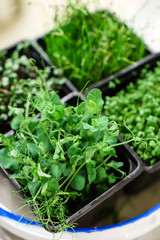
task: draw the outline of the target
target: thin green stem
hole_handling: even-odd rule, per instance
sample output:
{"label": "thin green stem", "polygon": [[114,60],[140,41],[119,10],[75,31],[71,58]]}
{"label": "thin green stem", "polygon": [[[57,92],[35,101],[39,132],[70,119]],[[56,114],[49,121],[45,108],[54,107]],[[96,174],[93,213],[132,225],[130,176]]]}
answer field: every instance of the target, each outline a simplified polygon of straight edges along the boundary
{"label": "thin green stem", "polygon": [[96,170],[107,162],[111,157],[112,156],[108,156],[104,161],[95,168]]}
{"label": "thin green stem", "polygon": [[40,192],[42,188],[42,185],[38,190],[36,194],[33,199],[33,201],[35,201]]}
{"label": "thin green stem", "polygon": [[29,109],[30,103],[29,99],[31,95],[32,94],[28,93],[27,104],[26,105],[25,118],[28,119],[29,115]]}
{"label": "thin green stem", "polygon": [[37,143],[37,141],[33,134],[31,133],[30,132],[29,130],[27,126],[27,129],[29,132],[28,132],[24,130],[21,130],[21,131],[32,138],[32,139],[35,143],[36,145]]}
{"label": "thin green stem", "polygon": [[110,147],[112,148],[113,147],[117,147],[118,146],[127,144],[133,141],[135,141],[135,139],[130,139],[130,140],[123,142],[111,145]]}
{"label": "thin green stem", "polygon": [[65,188],[65,190],[64,190],[65,192],[73,179],[77,174],[80,170],[82,167],[83,169],[83,165],[84,167],[86,163],[85,161],[76,171],[70,180]]}
{"label": "thin green stem", "polygon": [[60,186],[60,188],[66,183],[73,174],[74,172],[74,168],[76,168],[72,166],[72,169],[69,175],[63,182]]}

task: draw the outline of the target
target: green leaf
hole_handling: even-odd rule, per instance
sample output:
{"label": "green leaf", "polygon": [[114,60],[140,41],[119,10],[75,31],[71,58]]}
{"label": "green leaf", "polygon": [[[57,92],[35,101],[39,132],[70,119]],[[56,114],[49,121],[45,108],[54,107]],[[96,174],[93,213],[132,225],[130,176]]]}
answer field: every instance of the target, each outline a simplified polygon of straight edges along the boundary
{"label": "green leaf", "polygon": [[49,179],[43,186],[41,192],[41,194],[45,196],[46,195],[50,196],[55,194],[55,191],[56,193],[59,189],[59,186],[58,182],[54,179]]}
{"label": "green leaf", "polygon": [[116,157],[117,156],[116,153],[115,149],[113,147],[107,146],[106,147],[102,147],[100,150],[100,156],[102,156],[103,157],[108,155]]}
{"label": "green leaf", "polygon": [[119,134],[119,130],[117,130],[115,131],[109,134],[111,134],[111,136],[116,136],[116,138]]}
{"label": "green leaf", "polygon": [[86,166],[87,170],[88,178],[89,183],[91,183],[95,180],[96,176],[96,171],[95,167],[96,163],[94,161],[90,161],[88,162],[87,162]]}
{"label": "green leaf", "polygon": [[86,161],[90,161],[91,157],[92,158],[94,154],[97,150],[97,148],[93,146],[94,147],[87,147],[85,151]]}
{"label": "green leaf", "polygon": [[0,162],[5,169],[8,169],[12,171],[16,171],[19,170],[19,164],[18,160],[13,157],[10,156],[10,150],[8,148],[4,148],[0,150]]}
{"label": "green leaf", "polygon": [[99,129],[95,128],[87,123],[83,122],[82,121],[82,125],[85,130],[90,130],[92,132],[97,132],[98,130]]}
{"label": "green leaf", "polygon": [[6,138],[3,134],[0,134],[1,141],[3,145],[3,146],[8,147],[10,146],[10,142],[8,138],[7,140],[7,136]]}
{"label": "green leaf", "polygon": [[109,126],[108,131],[110,132],[118,130],[117,129],[117,123],[115,121],[114,124],[113,122],[111,126]]}
{"label": "green leaf", "polygon": [[71,145],[71,146],[68,150],[68,155],[71,160],[72,156],[76,155],[78,153],[79,155],[79,151],[81,151],[80,147],[79,149],[78,146],[80,144],[77,143],[73,145]]}
{"label": "green leaf", "polygon": [[86,104],[87,103],[83,102],[81,104],[77,106],[76,111],[78,115],[83,115],[85,113],[86,109]]}
{"label": "green leaf", "polygon": [[48,182],[46,182],[43,186],[41,192],[42,195],[45,196],[47,194]]}
{"label": "green leaf", "polygon": [[20,108],[8,106],[8,107],[11,112],[12,113],[18,116],[23,116],[24,110],[24,108]]}
{"label": "green leaf", "polygon": [[114,173],[112,173],[108,175],[108,180],[109,184],[114,184],[116,182],[117,178]]}
{"label": "green leaf", "polygon": [[108,135],[106,138],[106,143],[107,141],[108,145],[112,145],[117,143],[118,139],[117,137]]}
{"label": "green leaf", "polygon": [[78,191],[82,191],[85,185],[85,177],[83,175],[77,174],[73,179],[71,183],[71,187],[76,190]]}
{"label": "green leaf", "polygon": [[70,172],[71,174],[72,169],[72,168],[73,167],[69,166],[64,170],[63,174],[65,177],[69,176]]}
{"label": "green leaf", "polygon": [[64,118],[64,106],[60,105],[56,106],[56,108],[54,114],[54,119],[57,121]]}
{"label": "green leaf", "polygon": [[36,144],[34,143],[27,143],[27,147],[29,151],[29,153],[33,156],[31,157],[36,158],[37,157],[39,152],[40,152],[40,150]]}
{"label": "green leaf", "polygon": [[25,179],[24,175],[21,174],[23,173],[18,172],[20,173],[15,173],[10,176],[10,178],[21,179]]}
{"label": "green leaf", "polygon": [[76,161],[77,159],[78,161],[79,156],[79,154],[80,156],[82,151],[80,147],[79,149],[78,146],[80,144],[77,143],[73,145],[68,149],[68,156],[70,160],[70,164],[74,164]]}
{"label": "green leaf", "polygon": [[9,85],[9,78],[5,76],[1,78],[1,83],[3,87],[5,87]]}
{"label": "green leaf", "polygon": [[58,163],[60,169],[63,173],[65,171],[66,167],[67,164],[65,163]]}
{"label": "green leaf", "polygon": [[107,164],[109,166],[113,168],[117,169],[123,166],[124,163],[122,162],[117,162],[113,160]]}
{"label": "green leaf", "polygon": [[23,143],[23,142],[17,141],[15,144],[15,146],[20,153],[25,154],[25,149],[26,151],[25,146]]}
{"label": "green leaf", "polygon": [[30,192],[32,196],[35,196],[41,185],[41,182],[39,181],[34,182],[30,181],[29,181],[27,185]]}
{"label": "green leaf", "polygon": [[49,170],[52,163],[52,159],[44,158],[43,160],[43,158],[39,161],[42,171],[46,172],[47,171],[48,173],[48,169]]}
{"label": "green leaf", "polygon": [[98,89],[92,89],[88,94],[86,100],[86,104],[89,112],[93,114],[97,114],[101,112],[103,107],[104,102],[102,98],[102,92]]}
{"label": "green leaf", "polygon": [[14,149],[10,151],[10,156],[12,157],[16,157],[14,158],[18,157],[18,153],[17,149]]}
{"label": "green leaf", "polygon": [[[57,93],[52,90],[50,93],[50,99],[52,103],[52,104],[56,105],[60,105],[61,104],[60,97]],[[48,103],[48,101],[45,102]]]}
{"label": "green leaf", "polygon": [[38,125],[40,121],[40,119],[32,119],[29,124],[28,127],[31,133],[33,133],[36,128]]}
{"label": "green leaf", "polygon": [[20,127],[21,121],[19,117],[17,116],[13,118],[10,125],[12,126],[10,127],[14,130],[18,130]]}
{"label": "green leaf", "polygon": [[55,178],[56,180],[60,180],[59,179],[61,176],[62,172],[58,163],[53,163],[50,168],[50,172],[53,178]]}
{"label": "green leaf", "polygon": [[44,153],[49,152],[49,151],[53,151],[54,149],[54,147],[49,139],[46,134],[42,133],[38,136],[39,147],[43,154]]}
{"label": "green leaf", "polygon": [[96,171],[96,178],[94,182],[95,184],[100,183],[104,181],[106,177],[106,171],[104,167],[99,167]]}
{"label": "green leaf", "polygon": [[56,146],[53,157],[54,160],[58,159],[63,160],[65,160],[63,148],[61,147],[60,142],[56,142]]}
{"label": "green leaf", "polygon": [[53,194],[59,190],[59,186],[58,182],[54,179],[50,179],[49,181],[48,179],[48,186],[47,190]]}
{"label": "green leaf", "polygon": [[32,171],[33,167],[31,166],[24,166],[22,169],[23,172],[26,177],[27,178],[31,178],[29,176]]}
{"label": "green leaf", "polygon": [[50,110],[47,111],[47,115],[48,115],[53,119],[56,121],[57,121],[63,118],[64,116],[64,106],[60,105],[59,105],[57,106],[56,106]]}
{"label": "green leaf", "polygon": [[51,176],[51,175],[44,173],[41,169],[41,167],[39,163],[38,164],[38,171],[37,172],[40,177],[50,178]]}
{"label": "green leaf", "polygon": [[36,95],[36,96],[33,103],[34,106],[38,111],[43,112],[44,109],[47,109],[48,103],[49,103],[54,106],[54,105],[58,105],[61,104],[59,95],[57,94],[53,91],[48,93],[47,91],[45,92],[40,92],[40,95]]}
{"label": "green leaf", "polygon": [[108,125],[108,121],[109,122],[107,117],[105,116],[103,116],[99,118],[93,118],[92,121],[92,126],[96,128],[98,128],[99,131],[106,129],[107,129]]}
{"label": "green leaf", "polygon": [[51,120],[47,119],[41,119],[39,124],[39,128],[42,133],[47,133],[45,132],[50,131],[51,124],[52,124]]}

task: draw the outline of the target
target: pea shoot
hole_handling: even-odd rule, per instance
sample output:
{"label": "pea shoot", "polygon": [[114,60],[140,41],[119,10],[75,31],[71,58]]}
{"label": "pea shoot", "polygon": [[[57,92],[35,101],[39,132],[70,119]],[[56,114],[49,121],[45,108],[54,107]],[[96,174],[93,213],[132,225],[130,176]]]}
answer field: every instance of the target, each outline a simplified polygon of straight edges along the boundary
{"label": "pea shoot", "polygon": [[[31,206],[35,206],[34,211],[39,221],[46,227],[50,224],[53,226],[59,225],[61,230],[66,229],[66,218],[104,192],[119,180],[125,177],[127,173],[123,169],[124,163],[117,158],[116,147],[122,144],[117,142],[118,140],[119,131],[116,122],[109,121],[108,117],[101,114],[104,103],[100,89],[94,89],[89,92],[85,101],[83,101],[75,106],[66,105],[61,103],[60,98],[54,91],[44,90],[42,89],[39,94],[34,99],[29,96],[26,105],[25,113],[14,108],[14,117],[11,123],[11,127],[17,132],[12,136],[6,137],[1,134],[1,139],[3,148],[0,151],[0,162],[4,168],[11,171],[11,178],[17,179],[21,186],[21,190],[25,194],[27,203]],[[41,113],[41,117],[37,119],[32,117],[37,111]],[[33,111],[28,111],[30,107]]]}

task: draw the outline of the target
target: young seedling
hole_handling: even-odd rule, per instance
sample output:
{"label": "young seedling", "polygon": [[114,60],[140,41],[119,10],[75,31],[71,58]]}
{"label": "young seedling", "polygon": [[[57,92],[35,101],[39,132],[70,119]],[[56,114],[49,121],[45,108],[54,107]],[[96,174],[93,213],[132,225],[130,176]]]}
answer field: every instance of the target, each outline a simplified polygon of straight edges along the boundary
{"label": "young seedling", "polygon": [[115,96],[111,97],[107,96],[105,103],[105,115],[109,116],[110,120],[114,120],[118,123],[122,136],[126,139],[130,139],[135,135],[141,138],[148,139],[147,142],[141,141],[138,145],[135,141],[131,143],[131,147],[133,148],[143,161],[145,165],[152,165],[159,161],[160,153],[160,136],[159,132],[160,122],[160,90],[159,92],[160,84],[160,63],[157,63],[157,67],[155,67],[153,71],[147,69],[143,69],[141,75],[137,80],[136,83],[131,82],[127,85],[126,89],[119,91]]}
{"label": "young seedling", "polygon": [[61,19],[57,17],[56,20],[58,27],[43,38],[45,45],[45,49],[51,59],[55,65],[63,69],[65,74],[80,91],[89,80],[89,84],[94,83],[112,74],[144,57],[146,53],[146,47],[142,40],[141,40],[134,34],[132,30],[127,28],[125,24],[120,21],[114,14],[110,14],[108,11],[104,11],[92,13],[89,12],[86,7],[79,7],[69,4],[65,11],[64,15]]}
{"label": "young seedling", "polygon": [[40,86],[40,82],[46,82],[45,86],[49,88],[53,87],[57,82],[62,85],[64,79],[58,79],[59,74],[58,70],[62,69],[56,69],[55,74],[57,73],[57,77],[51,77],[52,67],[46,67],[44,66],[42,70],[34,60],[35,59],[30,59],[30,52],[29,48],[30,44],[29,42],[25,42],[17,45],[16,49],[8,56],[8,51],[2,51],[0,54],[0,118],[1,130],[2,132],[5,125],[11,118],[13,113],[10,109],[10,106],[15,107],[21,107],[25,104],[28,93],[30,93],[34,96],[36,96],[43,84]]}

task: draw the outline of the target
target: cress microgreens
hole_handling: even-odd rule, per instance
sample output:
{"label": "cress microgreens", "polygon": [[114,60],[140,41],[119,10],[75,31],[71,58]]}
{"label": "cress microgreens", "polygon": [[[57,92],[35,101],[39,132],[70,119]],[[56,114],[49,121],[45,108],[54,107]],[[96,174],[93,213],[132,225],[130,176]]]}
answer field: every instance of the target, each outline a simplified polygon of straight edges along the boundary
{"label": "cress microgreens", "polygon": [[136,142],[132,142],[131,145],[136,152],[144,162],[147,165],[152,165],[159,161],[160,155],[160,133],[159,129],[160,125],[160,87],[160,65],[159,61],[153,71],[144,68],[139,79],[137,79],[136,83],[131,82],[127,85],[126,89],[119,91],[116,95],[111,97],[107,96],[105,104],[105,114],[118,123],[120,130],[122,136],[127,139],[131,138],[135,135],[141,138],[149,139],[148,140],[147,146],[145,141],[136,145]]}
{"label": "cress microgreens", "polygon": [[[20,111],[16,111],[15,117],[10,124],[16,132],[13,136],[6,137],[1,134],[1,139],[3,148],[0,151],[0,162],[4,168],[9,170],[13,174],[10,178],[16,178],[20,184],[30,206],[35,206],[34,212],[39,221],[47,227],[49,223],[53,226],[60,225],[60,230],[66,229],[65,219],[71,215],[81,207],[108,189],[119,179],[124,178],[127,174],[122,167],[124,163],[117,158],[115,147],[124,143],[117,143],[117,138],[119,131],[116,122],[109,121],[108,117],[101,115],[102,108],[104,103],[100,89],[92,89],[87,96],[86,101],[82,102],[76,106],[67,106],[61,103],[59,96],[53,91],[42,91],[32,100],[29,96],[26,106],[26,110],[24,116]],[[36,111],[41,112],[41,117],[37,119],[32,118]],[[30,106],[34,110],[30,116],[29,111]]]}
{"label": "cress microgreens", "polygon": [[55,74],[57,73],[57,79],[50,76],[52,69],[51,67],[44,67],[43,70],[37,67],[37,63],[29,57],[30,54],[28,49],[30,44],[28,41],[23,43],[19,43],[14,51],[8,56],[6,51],[1,51],[0,54],[0,103],[0,123],[4,126],[4,121],[7,122],[12,115],[12,111],[10,111],[10,106],[15,107],[22,107],[26,100],[28,93],[30,93],[34,96],[39,92],[40,88],[40,83],[42,78],[49,80],[45,84],[46,87],[53,87],[57,82],[61,85],[64,81],[64,79],[58,79],[58,75],[60,75],[58,71],[63,69],[56,69]]}
{"label": "cress microgreens", "polygon": [[115,15],[108,12],[107,11],[101,12],[90,13],[86,7],[77,7],[71,4],[65,9],[65,12],[61,19],[57,16],[55,20],[58,26],[56,29],[44,37],[45,49],[48,54],[55,65],[63,69],[66,75],[79,90],[83,89],[85,83],[89,81],[89,84],[96,82],[140,59],[146,54],[146,47],[142,40],[141,40],[134,34],[132,30],[127,28],[125,24],[120,21]]}

